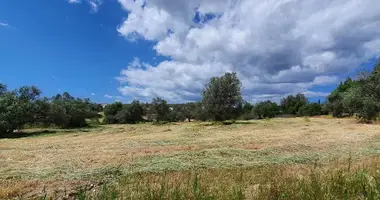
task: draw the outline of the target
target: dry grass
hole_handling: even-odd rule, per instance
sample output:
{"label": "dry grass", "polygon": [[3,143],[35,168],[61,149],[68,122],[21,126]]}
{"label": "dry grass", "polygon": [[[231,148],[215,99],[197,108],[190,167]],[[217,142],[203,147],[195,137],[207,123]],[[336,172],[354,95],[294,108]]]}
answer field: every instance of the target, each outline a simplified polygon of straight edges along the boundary
{"label": "dry grass", "polygon": [[42,189],[34,186],[42,183],[55,186],[51,183],[65,182],[69,185],[80,182],[87,184],[91,182],[123,173],[146,172],[156,172],[210,168],[223,168],[250,167],[271,164],[291,164],[298,163],[305,164],[312,163],[316,160],[329,161],[339,158],[347,158],[351,152],[354,159],[380,154],[380,126],[376,125],[357,124],[354,119],[337,119],[311,118],[307,121],[303,118],[291,118],[244,122],[230,125],[215,125],[208,123],[180,123],[158,126],[149,124],[127,125],[108,125],[95,129],[81,130],[15,139],[0,139],[0,198],[13,193],[20,194],[29,192],[30,188]]}

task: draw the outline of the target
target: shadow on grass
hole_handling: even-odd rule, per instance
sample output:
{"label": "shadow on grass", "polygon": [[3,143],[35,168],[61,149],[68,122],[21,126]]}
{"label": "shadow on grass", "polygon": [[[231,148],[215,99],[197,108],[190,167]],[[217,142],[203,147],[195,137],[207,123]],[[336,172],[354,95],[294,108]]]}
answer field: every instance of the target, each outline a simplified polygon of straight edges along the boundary
{"label": "shadow on grass", "polygon": [[91,132],[91,129],[96,129],[100,127],[101,126],[89,126],[81,128],[63,129],[50,129],[31,131],[27,132],[23,131],[18,131],[10,133],[2,134],[0,134],[0,139],[14,139],[28,137],[34,137],[50,135],[57,134],[77,133],[82,133]]}
{"label": "shadow on grass", "polygon": [[1,135],[0,134],[0,139],[14,139],[28,137],[32,137],[41,136],[59,133],[64,132],[73,132],[75,131],[65,130],[61,131],[53,130],[39,130],[41,131],[25,132],[20,131],[18,132],[8,133]]}
{"label": "shadow on grass", "polygon": [[232,125],[236,124],[240,125],[255,124],[256,124],[256,122],[250,121],[224,121],[222,122],[212,122],[204,123],[201,125],[206,126],[222,125]]}
{"label": "shadow on grass", "polygon": [[238,121],[233,124],[244,124],[242,125],[247,124],[256,124],[256,122],[252,121]]}

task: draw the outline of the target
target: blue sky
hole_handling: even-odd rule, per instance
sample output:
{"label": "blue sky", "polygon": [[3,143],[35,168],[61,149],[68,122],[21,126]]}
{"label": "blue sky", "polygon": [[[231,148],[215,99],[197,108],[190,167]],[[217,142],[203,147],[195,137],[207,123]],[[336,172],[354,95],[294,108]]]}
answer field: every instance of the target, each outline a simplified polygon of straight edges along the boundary
{"label": "blue sky", "polygon": [[[0,63],[1,69],[0,80],[7,84],[9,88],[15,88],[24,85],[37,85],[48,97],[61,92],[67,91],[78,97],[90,97],[96,102],[113,101],[104,97],[104,95],[121,96],[117,89],[119,84],[115,78],[126,65],[136,56],[151,62],[155,54],[149,47],[153,44],[144,41],[130,42],[119,36],[116,28],[126,15],[117,1],[110,1],[103,5],[97,13],[92,13],[87,4],[72,5],[62,0],[41,0],[36,3],[26,3],[22,0],[6,0],[0,2],[0,21],[9,24],[10,28],[0,27]],[[95,92],[95,96],[90,95]]]}
{"label": "blue sky", "polygon": [[[148,101],[154,97],[159,96],[173,102],[180,102],[197,100],[203,86],[211,76],[217,76],[230,71],[236,71],[242,80],[244,98],[252,102],[267,100],[277,101],[288,94],[303,92],[313,101],[322,100],[342,79],[363,69],[370,71],[380,53],[380,36],[378,28],[380,24],[380,10],[375,0],[338,0],[330,4],[328,0],[310,0],[306,5],[296,1],[252,1],[248,0],[223,2],[212,0],[177,1],[139,0],[41,0],[37,1],[3,0],[0,4],[0,81],[10,88],[16,88],[23,85],[36,85],[43,91],[45,96],[50,96],[67,91],[76,97],[88,97],[99,103],[119,100],[127,102],[133,99]],[[299,9],[305,12],[291,12],[289,8]]]}

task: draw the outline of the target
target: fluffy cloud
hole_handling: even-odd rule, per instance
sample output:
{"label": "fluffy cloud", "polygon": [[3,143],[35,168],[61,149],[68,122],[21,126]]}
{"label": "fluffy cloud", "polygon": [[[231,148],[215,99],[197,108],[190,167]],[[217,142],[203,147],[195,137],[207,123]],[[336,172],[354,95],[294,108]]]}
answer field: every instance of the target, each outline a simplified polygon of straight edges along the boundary
{"label": "fluffy cloud", "polygon": [[158,54],[169,58],[155,66],[143,63],[136,59],[125,68],[118,79],[122,85],[119,90],[122,94],[136,98],[149,99],[158,95],[173,102],[196,100],[199,96],[201,89],[210,77],[233,71],[238,73],[244,87],[243,93],[246,100],[254,101],[266,99],[277,99],[291,93],[302,92],[309,96],[326,96],[325,93],[310,91],[315,86],[333,84],[339,81],[339,76],[351,71],[361,63],[380,54],[380,4],[375,0],[247,0],[195,0],[191,1],[179,0],[119,0],[123,8],[128,12],[128,16],[118,28],[120,34],[130,40],[144,39],[156,42],[154,49]]}

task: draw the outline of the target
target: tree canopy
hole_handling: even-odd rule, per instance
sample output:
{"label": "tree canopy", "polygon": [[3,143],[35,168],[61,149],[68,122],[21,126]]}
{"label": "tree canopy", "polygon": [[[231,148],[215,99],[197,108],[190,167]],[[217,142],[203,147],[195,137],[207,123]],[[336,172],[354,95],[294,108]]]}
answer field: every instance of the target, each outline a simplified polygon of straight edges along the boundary
{"label": "tree canopy", "polygon": [[203,91],[202,96],[202,105],[212,120],[219,121],[235,118],[237,117],[236,108],[242,104],[241,90],[242,86],[241,82],[237,77],[236,73],[227,73],[220,77],[215,77],[211,78],[209,83],[208,83]]}

